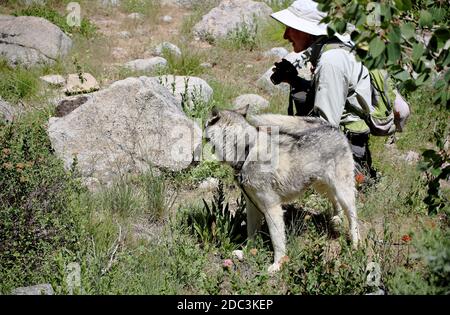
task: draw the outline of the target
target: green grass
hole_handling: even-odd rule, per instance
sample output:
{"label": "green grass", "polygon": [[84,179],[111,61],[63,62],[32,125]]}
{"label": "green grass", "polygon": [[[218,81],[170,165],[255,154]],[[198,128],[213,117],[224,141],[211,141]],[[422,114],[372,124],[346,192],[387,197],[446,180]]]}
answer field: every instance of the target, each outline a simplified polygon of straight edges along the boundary
{"label": "green grass", "polygon": [[160,10],[161,5],[159,0],[122,0],[121,3],[121,8],[127,13],[138,13],[142,14],[147,18],[154,20],[158,17]]}
{"label": "green grass", "polygon": [[14,103],[16,103],[20,100],[27,100],[36,97],[38,93],[39,89],[40,81],[38,76],[36,72],[32,72],[20,66],[13,68],[10,67],[5,60],[0,60],[0,96],[7,101]]}
{"label": "green grass", "polygon": [[70,26],[67,22],[67,18],[66,16],[51,8],[50,4],[44,6],[38,5],[34,5],[22,8],[17,9],[12,15],[19,16],[34,16],[43,18],[49,21],[59,27],[62,31],[68,35],[79,34],[87,38],[91,38],[95,37],[96,33],[96,29],[95,25],[91,23],[88,19],[84,18],[81,19],[80,26]]}

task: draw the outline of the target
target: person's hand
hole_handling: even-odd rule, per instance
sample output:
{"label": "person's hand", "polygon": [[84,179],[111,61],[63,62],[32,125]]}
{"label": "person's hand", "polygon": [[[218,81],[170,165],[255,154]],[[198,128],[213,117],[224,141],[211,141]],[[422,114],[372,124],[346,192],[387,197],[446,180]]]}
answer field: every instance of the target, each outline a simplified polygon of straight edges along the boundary
{"label": "person's hand", "polygon": [[282,83],[280,82],[285,82],[290,84],[294,83],[298,75],[297,69],[295,67],[292,63],[287,60],[283,58],[280,62],[276,62],[274,68],[272,68],[273,73],[270,78],[272,82],[272,83],[276,85]]}

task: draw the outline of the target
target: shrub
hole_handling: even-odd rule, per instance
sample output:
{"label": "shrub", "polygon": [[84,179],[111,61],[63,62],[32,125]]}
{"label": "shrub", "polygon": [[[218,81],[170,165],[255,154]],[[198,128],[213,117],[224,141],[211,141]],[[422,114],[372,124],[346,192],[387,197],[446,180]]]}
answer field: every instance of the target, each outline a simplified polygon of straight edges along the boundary
{"label": "shrub", "polygon": [[188,213],[187,222],[187,226],[192,227],[192,233],[204,244],[210,244],[218,246],[232,247],[232,243],[237,244],[242,243],[246,238],[246,231],[243,223],[246,219],[245,211],[245,202],[243,196],[237,201],[237,209],[233,215],[229,210],[229,203],[225,203],[225,195],[222,182],[220,182],[210,206],[203,198],[203,207],[195,211]]}
{"label": "shrub", "polygon": [[[49,262],[55,253],[63,249],[67,252],[75,251],[80,237],[78,221],[79,217],[78,213],[69,210],[68,204],[82,190],[73,174],[64,170],[62,162],[51,154],[52,149],[43,124],[47,116],[44,111],[33,115],[29,115],[16,122],[0,126],[0,277],[2,281],[0,292],[5,289],[2,285],[10,285],[17,282],[21,285],[25,285],[42,269],[48,268]],[[20,269],[20,273],[11,271]]]}
{"label": "shrub", "polygon": [[[327,258],[328,244],[329,240],[324,240],[325,236],[321,236],[313,232],[306,235],[302,236],[303,240],[290,247],[289,257],[290,261],[283,275],[289,285],[288,293],[293,294],[359,294],[364,293],[369,289],[366,285],[366,254],[363,249],[356,251],[341,238],[340,246],[341,250],[338,257],[334,259]],[[307,236],[308,240],[304,240]]]}
{"label": "shrub", "polygon": [[417,252],[416,254],[412,255],[423,268],[412,270],[407,266],[398,269],[388,280],[388,286],[391,293],[396,294],[450,294],[450,233],[448,229],[442,230],[435,228],[425,232],[419,239],[412,241]]}

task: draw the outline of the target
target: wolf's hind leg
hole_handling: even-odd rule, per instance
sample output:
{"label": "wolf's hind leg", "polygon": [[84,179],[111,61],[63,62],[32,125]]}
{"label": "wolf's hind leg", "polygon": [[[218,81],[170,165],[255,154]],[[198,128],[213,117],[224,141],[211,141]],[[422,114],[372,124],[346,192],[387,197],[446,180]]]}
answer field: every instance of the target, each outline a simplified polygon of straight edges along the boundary
{"label": "wolf's hind leg", "polygon": [[268,227],[273,246],[274,252],[274,262],[268,269],[269,273],[277,272],[281,267],[281,259],[285,256],[286,250],[286,245],[285,226],[284,222],[283,211],[281,205],[277,205],[269,208],[267,210],[264,214]]}
{"label": "wolf's hind leg", "polygon": [[346,215],[349,222],[349,226],[351,238],[354,247],[357,247],[360,240],[360,236],[358,224],[356,208],[355,201],[355,191],[353,187],[347,187],[336,187],[336,196],[338,201],[344,210]]}
{"label": "wolf's hind leg", "polygon": [[262,223],[263,214],[257,209],[251,200],[246,196],[245,197],[246,202],[247,222],[247,235],[248,239],[254,239],[255,236],[258,230],[260,230]]}
{"label": "wolf's hind leg", "polygon": [[338,233],[341,225],[342,225],[343,213],[342,207],[340,205],[335,193],[335,185],[330,185],[324,182],[317,182],[313,184],[314,189],[329,200],[331,203],[333,208],[331,213],[330,227],[333,233]]}

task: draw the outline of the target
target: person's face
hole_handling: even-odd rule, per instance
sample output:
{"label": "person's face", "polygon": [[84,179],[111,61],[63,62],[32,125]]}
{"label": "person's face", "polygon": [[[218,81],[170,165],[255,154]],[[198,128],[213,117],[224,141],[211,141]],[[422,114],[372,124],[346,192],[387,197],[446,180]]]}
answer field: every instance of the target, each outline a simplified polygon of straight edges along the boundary
{"label": "person's face", "polygon": [[285,39],[292,43],[294,52],[298,53],[308,48],[313,42],[313,36],[309,34],[295,29],[288,26],[287,25],[283,38]]}

